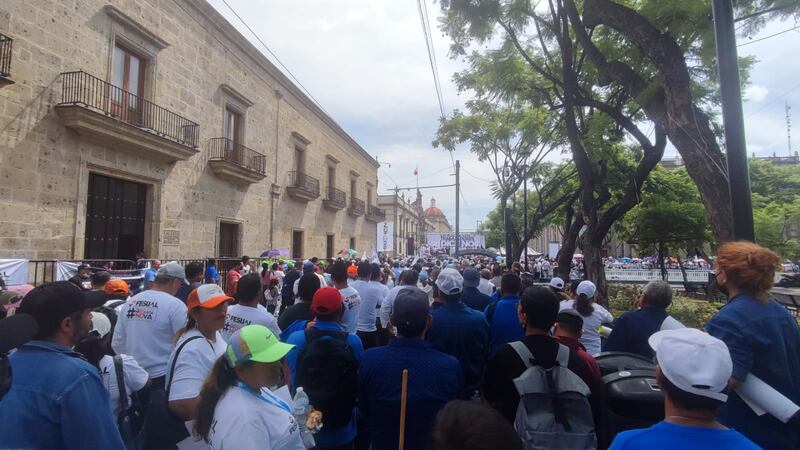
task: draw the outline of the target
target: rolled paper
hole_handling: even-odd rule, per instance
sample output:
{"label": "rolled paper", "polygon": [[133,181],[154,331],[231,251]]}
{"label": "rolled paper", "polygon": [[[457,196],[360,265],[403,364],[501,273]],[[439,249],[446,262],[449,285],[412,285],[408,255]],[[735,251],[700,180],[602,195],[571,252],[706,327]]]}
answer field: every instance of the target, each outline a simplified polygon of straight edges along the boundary
{"label": "rolled paper", "polygon": [[799,406],[769,385],[759,378],[749,373],[744,381],[737,384],[735,391],[758,416],[768,413],[782,422],[786,423],[800,410]]}

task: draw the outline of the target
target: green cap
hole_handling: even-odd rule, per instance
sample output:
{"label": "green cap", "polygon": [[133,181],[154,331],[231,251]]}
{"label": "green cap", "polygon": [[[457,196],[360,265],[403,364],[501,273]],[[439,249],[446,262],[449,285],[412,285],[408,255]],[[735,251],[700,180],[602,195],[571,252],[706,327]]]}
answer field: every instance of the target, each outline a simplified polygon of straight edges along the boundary
{"label": "green cap", "polygon": [[284,357],[295,346],[280,342],[276,336],[267,328],[261,325],[248,325],[236,331],[230,338],[226,353],[226,357],[231,367],[235,367],[246,361],[252,361],[266,363],[270,363],[278,361]]}

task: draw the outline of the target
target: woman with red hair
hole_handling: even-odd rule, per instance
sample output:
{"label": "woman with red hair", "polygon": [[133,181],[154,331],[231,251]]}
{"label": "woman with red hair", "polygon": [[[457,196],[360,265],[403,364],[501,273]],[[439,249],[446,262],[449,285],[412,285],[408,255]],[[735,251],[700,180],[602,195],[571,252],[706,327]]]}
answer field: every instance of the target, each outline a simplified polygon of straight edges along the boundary
{"label": "woman with red hair", "polygon": [[[732,388],[751,374],[758,377],[795,403],[800,404],[800,330],[795,320],[784,307],[769,297],[776,271],[781,260],[774,252],[750,242],[730,242],[722,245],[717,252],[716,282],[721,290],[728,298],[728,303],[709,322],[706,327],[707,332],[725,342],[729,349],[733,362]],[[740,432],[765,449],[800,449],[800,431],[794,425],[786,424],[767,414],[758,417],[736,392],[731,392],[726,405],[720,411],[720,422]]]}

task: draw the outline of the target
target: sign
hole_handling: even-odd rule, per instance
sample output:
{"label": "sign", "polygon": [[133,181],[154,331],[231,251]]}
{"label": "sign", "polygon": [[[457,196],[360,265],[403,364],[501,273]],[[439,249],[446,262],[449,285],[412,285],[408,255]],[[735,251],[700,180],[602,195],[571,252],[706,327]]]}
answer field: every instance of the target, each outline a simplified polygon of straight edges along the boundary
{"label": "sign", "polygon": [[165,229],[163,233],[163,237],[162,242],[163,245],[168,245],[175,246],[180,245],[180,230],[170,229]]}
{"label": "sign", "polygon": [[394,223],[385,221],[377,224],[377,252],[386,252],[393,251],[394,235]]}
{"label": "sign", "polygon": [[[447,253],[455,251],[455,233],[426,233],[427,244],[432,252],[443,251]],[[472,232],[459,233],[459,249],[485,249],[485,236]]]}
{"label": "sign", "polygon": [[552,260],[556,260],[561,244],[558,242],[552,242],[552,241],[548,243],[548,258]]}
{"label": "sign", "polygon": [[5,284],[6,286],[28,284],[28,259],[0,259],[0,276]]}

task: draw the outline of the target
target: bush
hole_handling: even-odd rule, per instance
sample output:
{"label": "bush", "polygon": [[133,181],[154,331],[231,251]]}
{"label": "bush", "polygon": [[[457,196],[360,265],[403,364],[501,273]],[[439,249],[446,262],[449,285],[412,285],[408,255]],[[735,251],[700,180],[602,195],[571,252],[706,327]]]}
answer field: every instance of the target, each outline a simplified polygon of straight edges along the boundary
{"label": "bush", "polygon": [[[702,329],[711,318],[715,315],[722,304],[693,299],[685,296],[681,293],[675,291],[672,304],[668,309],[668,313],[687,327]],[[640,297],[644,285],[611,284],[608,291],[608,308],[617,319],[624,312],[636,310],[636,302]]]}

